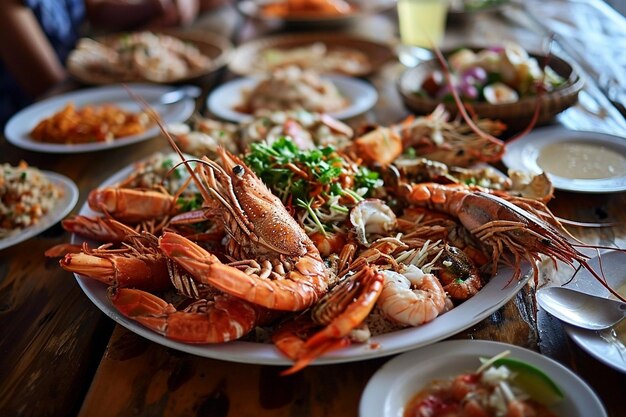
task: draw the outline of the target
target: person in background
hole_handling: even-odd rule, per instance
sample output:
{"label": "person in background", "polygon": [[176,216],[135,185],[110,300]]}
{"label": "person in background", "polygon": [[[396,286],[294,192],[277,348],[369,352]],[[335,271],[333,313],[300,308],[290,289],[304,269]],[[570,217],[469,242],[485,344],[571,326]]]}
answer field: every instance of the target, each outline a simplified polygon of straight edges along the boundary
{"label": "person in background", "polygon": [[3,127],[11,116],[66,78],[65,61],[87,24],[96,30],[115,31],[138,29],[154,29],[162,27],[184,25],[193,21],[199,12],[201,0],[0,0],[0,127]]}

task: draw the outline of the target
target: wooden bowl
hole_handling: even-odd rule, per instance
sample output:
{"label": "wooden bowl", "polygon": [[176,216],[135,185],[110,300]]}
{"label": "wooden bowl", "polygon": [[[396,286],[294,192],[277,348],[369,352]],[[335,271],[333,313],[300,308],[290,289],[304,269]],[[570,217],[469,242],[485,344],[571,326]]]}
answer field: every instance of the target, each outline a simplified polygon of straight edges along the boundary
{"label": "wooden bowl", "polygon": [[353,50],[364,54],[368,61],[368,65],[349,73],[337,71],[345,75],[361,77],[369,75],[377,70],[385,63],[395,58],[395,54],[389,45],[377,42],[364,38],[345,34],[329,33],[302,33],[268,37],[248,42],[238,47],[235,51],[229,65],[229,69],[233,72],[240,75],[250,75],[267,73],[272,70],[264,65],[263,53],[270,49],[287,50],[312,45],[316,43],[323,43],[329,51],[334,49]]}
{"label": "wooden bowl", "polygon": [[[546,56],[530,53],[529,55],[537,59],[540,63],[549,62],[549,66],[558,74],[566,79],[565,83],[554,90],[546,93],[540,97],[541,103],[540,111],[537,123],[544,124],[553,119],[556,115],[577,102],[578,94],[584,83],[577,71],[571,65],[561,58],[552,55],[546,60]],[[415,67],[407,69],[400,77],[397,83],[398,90],[406,107],[416,114],[429,114],[440,104],[440,100],[420,96],[414,93],[420,90],[423,80],[434,71],[441,68],[437,60],[433,59],[422,63]],[[505,123],[510,127],[519,127],[530,122],[535,112],[537,104],[537,97],[524,97],[513,103],[494,104],[483,102],[469,102],[467,107],[472,109],[479,117],[499,120]],[[445,102],[445,107],[453,118],[458,114],[458,108],[454,102]]]}
{"label": "wooden bowl", "polygon": [[[86,56],[70,55],[68,62],[68,73],[81,83],[92,85],[101,85],[128,82],[177,83],[192,83],[197,81],[225,66],[229,61],[234,49],[232,43],[227,39],[218,35],[200,31],[188,32],[169,30],[162,31],[153,31],[153,33],[171,36],[192,44],[197,47],[200,52],[212,60],[210,66],[201,70],[192,72],[183,77],[170,79],[159,82],[144,79],[140,77],[132,76],[122,78],[108,74],[95,72],[91,68],[90,58]],[[94,39],[105,44],[126,34],[114,34]]]}

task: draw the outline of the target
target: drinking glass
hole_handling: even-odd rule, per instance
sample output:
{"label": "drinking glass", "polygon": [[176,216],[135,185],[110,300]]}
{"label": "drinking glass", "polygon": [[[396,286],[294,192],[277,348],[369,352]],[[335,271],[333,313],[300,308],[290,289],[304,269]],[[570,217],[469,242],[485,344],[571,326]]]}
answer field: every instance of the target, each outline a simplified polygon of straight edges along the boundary
{"label": "drinking glass", "polygon": [[415,66],[421,61],[429,59],[433,57],[432,48],[439,45],[444,37],[446,20],[448,5],[448,0],[398,0],[397,4],[400,38],[401,43],[398,48],[398,55],[401,62],[407,66]]}

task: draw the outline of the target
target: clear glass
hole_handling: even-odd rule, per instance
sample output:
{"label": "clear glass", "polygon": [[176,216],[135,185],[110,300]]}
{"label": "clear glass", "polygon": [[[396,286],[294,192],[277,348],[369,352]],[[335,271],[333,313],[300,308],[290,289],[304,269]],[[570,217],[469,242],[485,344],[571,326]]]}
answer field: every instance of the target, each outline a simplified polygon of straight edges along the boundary
{"label": "clear glass", "polygon": [[401,43],[398,47],[398,55],[401,62],[407,66],[414,66],[424,60],[432,58],[433,55],[431,51],[434,46],[439,46],[444,37],[446,20],[448,5],[448,0],[398,0],[397,4],[400,38]]}

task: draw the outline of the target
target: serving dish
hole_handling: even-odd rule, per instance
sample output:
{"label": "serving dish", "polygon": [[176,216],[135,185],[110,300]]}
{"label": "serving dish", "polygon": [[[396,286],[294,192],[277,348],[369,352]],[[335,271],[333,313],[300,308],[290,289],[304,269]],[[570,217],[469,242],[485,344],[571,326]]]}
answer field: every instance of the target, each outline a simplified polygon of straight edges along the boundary
{"label": "serving dish", "polygon": [[72,211],[78,201],[79,191],[75,183],[70,179],[58,173],[47,171],[40,171],[45,177],[62,191],[62,195],[56,202],[52,210],[40,218],[39,222],[32,226],[18,230],[12,234],[4,238],[0,238],[0,250],[13,246],[39,234],[60,221]]}
{"label": "serving dish", "polygon": [[229,69],[236,74],[243,75],[263,74],[271,70],[266,62],[268,50],[288,51],[306,47],[319,43],[323,44],[328,51],[355,50],[362,54],[367,60],[366,64],[350,70],[328,71],[359,77],[366,76],[378,70],[382,65],[390,60],[395,59],[395,55],[390,46],[373,40],[347,34],[325,33],[298,33],[286,35],[279,35],[253,40],[243,44],[235,50],[229,64]]}
{"label": "serving dish", "polygon": [[[71,102],[78,108],[84,106],[112,103],[125,110],[136,112],[141,110],[139,103],[132,99],[125,87],[118,85],[98,87],[76,91],[59,95],[37,102],[15,114],[5,126],[4,135],[9,142],[18,147],[29,150],[47,153],[75,153],[104,150],[128,145],[153,138],[159,134],[159,126],[153,125],[140,134],[119,138],[112,141],[74,144],[64,144],[41,142],[32,139],[30,134],[34,127],[42,120],[58,112]],[[181,122],[190,117],[195,108],[195,100],[191,98],[186,98],[175,103],[166,105],[152,104],[164,94],[172,90],[171,86],[140,84],[131,84],[127,86],[131,91],[144,99],[158,112],[165,123]]]}
{"label": "serving dish", "polygon": [[[558,114],[577,102],[578,94],[583,86],[583,80],[577,70],[569,63],[563,59],[553,55],[548,56],[535,53],[529,53],[530,57],[534,58],[540,63],[548,62],[550,67],[560,76],[564,78],[565,82],[554,90],[543,94],[539,97],[540,105],[537,123],[542,124],[550,121]],[[420,89],[424,80],[434,71],[441,68],[440,64],[435,58],[421,63],[404,71],[397,82],[397,88],[404,104],[409,110],[417,114],[429,114],[443,101],[415,94]],[[519,98],[516,102],[494,104],[483,102],[473,102],[467,104],[478,117],[501,120],[509,126],[524,127],[532,119],[537,107],[537,97],[532,96]],[[445,101],[444,105],[453,117],[459,113],[455,103]],[[472,47],[475,51],[481,49]]]}
{"label": "serving dish", "polygon": [[[553,126],[536,129],[527,135],[507,144],[505,153],[502,161],[509,168],[539,174],[545,170],[556,189],[576,192],[593,193],[600,193],[617,192],[626,190],[626,138],[596,132],[574,131],[561,126]],[[602,168],[613,168],[615,175],[595,175],[599,178],[585,178],[585,174],[594,174],[589,172],[591,167],[583,165],[602,164]],[[542,162],[548,152],[554,155],[555,163],[550,165],[545,165],[550,161]],[[589,151],[595,149],[602,152],[594,159]],[[571,166],[572,176],[568,178],[564,169]],[[582,154],[578,156],[571,152],[578,146]],[[618,166],[610,166],[608,157],[611,157]]]}
{"label": "serving dish", "polygon": [[[212,92],[207,99],[207,109],[216,116],[226,120],[237,122],[245,122],[253,119],[253,115],[235,110],[235,108],[241,104],[244,90],[252,90],[260,80],[252,77],[243,77],[231,81],[221,85]],[[329,113],[332,117],[342,120],[357,116],[371,109],[376,103],[378,99],[378,95],[375,88],[370,84],[359,79],[336,75],[329,75],[321,77],[330,80],[336,86],[340,93],[348,99],[350,104],[345,108],[339,111]]]}
{"label": "serving dish", "polygon": [[[227,38],[207,32],[170,30],[163,30],[150,32],[156,35],[166,35],[180,40],[197,48],[199,52],[210,59],[210,63],[204,68],[192,71],[183,76],[169,78],[161,80],[148,80],[137,75],[117,76],[93,70],[94,58],[88,50],[82,51],[75,50],[71,52],[67,63],[68,73],[81,83],[92,85],[101,85],[119,83],[139,82],[174,83],[195,82],[225,66],[228,62],[234,49],[232,44]],[[132,35],[132,32],[125,34],[116,34],[99,37],[94,40],[105,45],[124,37]]]}
{"label": "serving dish", "polygon": [[445,378],[477,369],[480,364],[479,357],[492,357],[506,350],[511,352],[509,357],[521,360],[540,369],[554,381],[565,394],[564,400],[554,407],[554,412],[561,417],[606,417],[607,413],[598,397],[586,383],[566,367],[543,355],[514,345],[490,341],[476,340],[449,340],[408,352],[391,360],[375,373],[368,383],[362,395],[359,408],[359,417],[402,417],[403,409],[412,397],[425,385],[434,380]]}
{"label": "serving dish", "polygon": [[[421,346],[427,345],[451,336],[479,322],[489,316],[513,297],[523,288],[532,272],[530,265],[524,264],[521,270],[526,273],[521,280],[511,281],[513,270],[504,267],[474,296],[460,305],[422,326],[400,330],[374,337],[368,344],[353,344],[343,349],[331,352],[315,361],[314,364],[325,364],[349,362],[369,359],[386,356],[406,351]],[[180,343],[164,337],[123,316],[112,306],[107,297],[107,286],[101,282],[76,275],[77,282],[89,299],[102,311],[119,324],[133,332],[156,343],[184,352],[204,357],[246,363],[277,365],[290,365],[291,361],[285,357],[271,344],[237,341],[213,345],[197,345]],[[101,187],[114,184],[126,178],[135,168],[131,165],[121,170],[102,183]],[[78,214],[88,216],[97,215],[85,203]],[[72,243],[79,244],[83,239],[73,234]]]}
{"label": "serving dish", "polygon": [[336,15],[291,15],[283,17],[274,16],[263,13],[262,6],[271,1],[263,0],[244,0],[237,3],[238,10],[244,15],[248,17],[270,23],[284,24],[288,26],[317,28],[322,27],[334,27],[348,24],[367,15],[382,12],[395,6],[395,0],[353,0],[348,2],[356,7],[356,9],[348,13]]}

